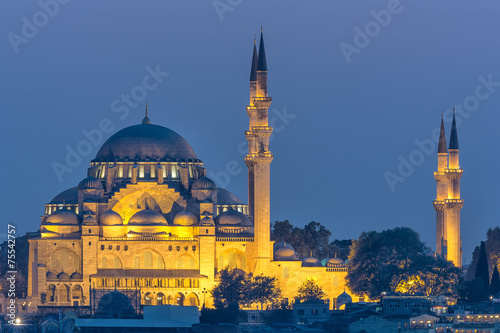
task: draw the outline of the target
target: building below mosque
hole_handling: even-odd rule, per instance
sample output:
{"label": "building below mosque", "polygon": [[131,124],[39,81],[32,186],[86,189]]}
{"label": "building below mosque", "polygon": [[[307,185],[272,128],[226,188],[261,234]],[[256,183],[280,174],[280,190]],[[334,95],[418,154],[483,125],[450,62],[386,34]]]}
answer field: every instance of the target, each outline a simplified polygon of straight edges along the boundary
{"label": "building below mosque", "polygon": [[291,244],[281,242],[275,243],[270,240],[270,164],[274,156],[269,150],[269,138],[273,129],[268,122],[268,110],[271,100],[267,93],[267,66],[262,33],[258,51],[254,44],[250,83],[250,104],[246,109],[249,119],[249,126],[245,134],[249,144],[249,152],[245,159],[248,169],[248,205],[227,190],[220,188],[206,176],[206,169],[189,143],[182,137],[170,129],[152,123],[147,113],[141,124],[122,129],[107,140],[90,163],[86,177],[76,186],[61,193],[46,205],[40,228],[41,237],[30,240],[30,262],[28,284],[28,300],[39,309],[64,306],[73,307],[92,307],[90,294],[96,290],[116,290],[125,294],[134,291],[141,305],[165,305],[210,306],[212,302],[209,291],[217,284],[218,272],[227,267],[237,269],[247,274],[263,274],[277,277],[284,302],[293,300],[300,285],[307,279],[314,279],[325,291],[332,307],[339,295],[344,294],[347,269],[341,258],[331,258],[323,263],[317,258],[298,258]]}

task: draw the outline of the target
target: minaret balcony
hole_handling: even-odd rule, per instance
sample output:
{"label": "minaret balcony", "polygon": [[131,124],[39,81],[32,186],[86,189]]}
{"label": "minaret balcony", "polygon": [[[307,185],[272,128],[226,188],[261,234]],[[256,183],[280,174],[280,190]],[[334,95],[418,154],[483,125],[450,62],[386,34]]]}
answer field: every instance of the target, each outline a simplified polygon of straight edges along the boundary
{"label": "minaret balcony", "polygon": [[445,208],[445,204],[443,200],[434,200],[433,203],[434,209],[437,210],[444,210]]}
{"label": "minaret balcony", "polygon": [[246,109],[247,113],[249,117],[252,117],[256,115],[257,109],[255,106],[247,106]]}
{"label": "minaret balcony", "polygon": [[253,99],[253,103],[256,108],[259,109],[268,109],[272,101],[272,98],[270,97],[254,97]]}
{"label": "minaret balcony", "polygon": [[445,169],[445,172],[448,173],[463,173],[463,169]]}
{"label": "minaret balcony", "polygon": [[464,200],[462,199],[445,199],[444,201],[448,209],[462,209],[464,202]]}
{"label": "minaret balcony", "polygon": [[255,137],[270,137],[272,133],[273,129],[273,127],[267,126],[253,126],[251,130],[251,131]]}

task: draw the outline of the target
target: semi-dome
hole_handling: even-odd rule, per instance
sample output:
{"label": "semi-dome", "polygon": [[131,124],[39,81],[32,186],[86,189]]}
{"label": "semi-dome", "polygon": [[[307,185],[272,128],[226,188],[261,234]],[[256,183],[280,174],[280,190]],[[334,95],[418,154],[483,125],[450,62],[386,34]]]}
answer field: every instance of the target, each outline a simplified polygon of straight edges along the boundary
{"label": "semi-dome", "polygon": [[192,212],[185,210],[180,212],[175,216],[173,223],[174,225],[187,226],[191,226],[197,224],[197,218]]}
{"label": "semi-dome", "polygon": [[130,300],[127,296],[120,292],[116,290],[104,295],[99,302],[95,316],[102,319],[130,319],[135,317],[135,310]]}
{"label": "semi-dome", "polygon": [[71,279],[82,279],[83,277],[81,273],[75,272],[71,275]]}
{"label": "semi-dome", "polygon": [[192,185],[192,190],[217,190],[217,187],[215,182],[209,178],[205,176],[194,181]]}
{"label": "semi-dome", "polygon": [[93,162],[111,162],[125,159],[136,160],[144,160],[148,159],[157,160],[184,161],[199,161],[194,151],[188,142],[181,136],[175,132],[167,128],[161,126],[149,124],[142,124],[128,127],[121,130],[109,138],[102,146],[98,152]]}
{"label": "semi-dome", "polygon": [[116,212],[112,210],[109,210],[101,214],[100,219],[100,224],[105,225],[121,225],[123,224],[123,220],[120,215]]}
{"label": "semi-dome", "polygon": [[51,200],[49,204],[73,204],[78,203],[78,187],[72,187],[60,193]]}
{"label": "semi-dome", "polygon": [[57,279],[57,275],[53,273],[50,271],[49,270],[46,274],[46,279],[48,280],[52,280]]}
{"label": "semi-dome", "polygon": [[215,224],[214,220],[210,217],[208,216],[204,216],[200,221],[200,225],[203,226],[214,226]]}
{"label": "semi-dome", "polygon": [[80,183],[78,185],[78,189],[103,189],[103,186],[101,182],[97,179],[94,177],[90,176],[80,181]]}
{"label": "semi-dome", "polygon": [[59,224],[72,225],[76,225],[80,224],[81,220],[81,217],[76,214],[75,212],[68,209],[59,209],[61,210],[57,210],[48,216],[45,220],[43,224]]}
{"label": "semi-dome", "polygon": [[144,209],[134,214],[130,219],[128,224],[131,225],[168,225],[167,221],[164,216],[157,212],[153,210],[149,209]]}
{"label": "semi-dome", "polygon": [[221,188],[217,188],[217,204],[220,205],[244,205],[244,204],[237,196],[230,192]]}
{"label": "semi-dome", "polygon": [[322,267],[322,265],[319,259],[310,257],[307,257],[302,260],[302,267]]}
{"label": "semi-dome", "polygon": [[57,277],[58,277],[58,279],[62,280],[66,280],[70,279],[70,277],[67,273],[63,272],[61,273],[59,273]]}
{"label": "semi-dome", "polygon": [[252,226],[252,223],[245,214],[242,213],[230,208],[216,217],[215,222],[217,225],[238,226]]}

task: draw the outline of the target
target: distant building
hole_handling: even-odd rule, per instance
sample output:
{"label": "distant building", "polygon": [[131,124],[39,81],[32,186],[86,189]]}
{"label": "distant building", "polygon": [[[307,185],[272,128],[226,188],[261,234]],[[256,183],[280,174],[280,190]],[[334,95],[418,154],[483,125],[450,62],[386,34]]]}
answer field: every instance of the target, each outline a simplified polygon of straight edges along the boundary
{"label": "distant building", "polygon": [[433,203],[436,211],[436,253],[446,259],[453,262],[457,267],[462,268],[462,249],[460,227],[460,213],[464,202],[460,195],[460,180],[464,170],[460,168],[459,161],[459,149],[457,129],[454,109],[450,139],[448,149],[447,146],[443,120],[441,121],[441,125],[438,149],[438,171],[433,173],[437,183],[437,196]]}
{"label": "distant building", "polygon": [[293,322],[296,324],[310,324],[316,322],[324,322],[328,321],[331,317],[329,309],[329,302],[325,302],[320,300],[311,300],[303,302],[295,302],[293,306]]}

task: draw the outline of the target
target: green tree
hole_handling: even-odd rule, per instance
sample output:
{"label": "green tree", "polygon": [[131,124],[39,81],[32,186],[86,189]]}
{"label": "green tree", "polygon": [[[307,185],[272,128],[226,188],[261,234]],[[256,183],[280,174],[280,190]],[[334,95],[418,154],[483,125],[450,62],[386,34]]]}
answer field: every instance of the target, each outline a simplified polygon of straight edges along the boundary
{"label": "green tree", "polygon": [[353,292],[363,295],[367,295],[372,299],[379,299],[383,292],[396,292],[408,294],[440,294],[455,295],[455,288],[459,281],[460,271],[451,264],[443,260],[427,255],[427,249],[416,232],[409,228],[396,228],[379,232],[363,232],[358,240],[352,246],[350,256],[350,270],[347,276],[347,283]]}
{"label": "green tree", "polygon": [[254,276],[251,280],[245,283],[245,302],[250,303],[259,303],[262,310],[264,305],[264,304],[273,303],[281,296],[281,291],[277,285],[277,279],[274,277],[265,276],[261,274],[261,275]]}
{"label": "green tree", "polygon": [[479,258],[480,248],[479,246],[476,246],[474,250],[472,255],[472,259],[471,263],[468,268],[466,273],[465,278],[467,280],[473,280],[474,278],[475,272],[477,267],[477,263]]}
{"label": "green tree", "polygon": [[284,241],[288,242],[290,241],[293,228],[293,225],[287,220],[283,220],[285,221],[275,221],[272,225],[271,232],[271,236],[272,240],[279,241]]}
{"label": "green tree", "polygon": [[489,286],[489,282],[488,257],[486,251],[486,247],[485,242],[482,241],[480,247],[480,252],[478,261],[475,273],[475,278],[481,280],[484,284],[484,285],[487,290]]}
{"label": "green tree", "polygon": [[302,228],[294,227],[291,233],[290,243],[293,245],[296,252],[299,257],[304,257],[315,256],[321,258],[327,257],[329,252],[329,243],[331,232],[324,226],[317,222],[313,221]]}
{"label": "green tree", "polygon": [[458,289],[458,294],[461,299],[470,302],[477,302],[484,301],[488,300],[489,296],[489,292],[485,287],[484,282],[480,279],[477,278],[469,281],[463,281],[459,284]]}
{"label": "green tree", "polygon": [[350,251],[352,245],[352,241],[351,239],[343,240],[339,240],[337,239],[335,240],[329,244],[329,254],[330,258],[335,256],[340,258],[345,261],[349,257]]}
{"label": "green tree", "polygon": [[302,302],[312,300],[321,300],[325,299],[326,295],[322,287],[317,284],[313,279],[307,279],[298,289],[297,294],[295,297],[295,302]]}
{"label": "green tree", "polygon": [[227,268],[220,271],[219,276],[219,282],[211,291],[212,297],[214,301],[214,305],[216,309],[239,309],[239,305],[244,302],[245,280],[245,276],[240,274],[235,270]]}
{"label": "green tree", "polygon": [[497,265],[495,265],[494,268],[493,272],[490,287],[491,285],[491,289],[494,295],[497,295],[500,291],[500,273],[499,273]]}

